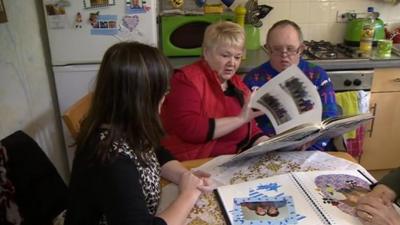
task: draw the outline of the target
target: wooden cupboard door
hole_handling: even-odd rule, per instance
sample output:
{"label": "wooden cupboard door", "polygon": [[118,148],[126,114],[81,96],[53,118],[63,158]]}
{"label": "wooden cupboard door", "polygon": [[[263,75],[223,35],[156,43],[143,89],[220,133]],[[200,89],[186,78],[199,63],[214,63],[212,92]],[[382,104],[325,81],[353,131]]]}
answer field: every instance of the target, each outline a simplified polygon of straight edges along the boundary
{"label": "wooden cupboard door", "polygon": [[372,85],[371,90],[373,92],[387,92],[400,91],[400,68],[381,68],[379,69],[375,69],[375,71]]}
{"label": "wooden cupboard door", "polygon": [[[372,93],[370,103],[372,107],[375,106],[375,117],[371,124],[367,125],[367,129],[366,136],[364,140],[364,152],[361,158],[361,165],[370,170],[375,170],[395,168],[400,166],[400,92],[393,92],[391,93]],[[367,131],[372,127],[372,132]]]}

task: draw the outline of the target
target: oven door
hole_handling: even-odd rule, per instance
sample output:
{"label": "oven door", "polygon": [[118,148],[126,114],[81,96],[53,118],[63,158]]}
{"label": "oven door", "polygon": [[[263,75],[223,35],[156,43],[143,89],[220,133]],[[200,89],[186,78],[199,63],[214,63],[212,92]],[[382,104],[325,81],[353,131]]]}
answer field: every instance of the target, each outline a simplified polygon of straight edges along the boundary
{"label": "oven door", "polygon": [[369,70],[354,70],[332,71],[327,71],[327,72],[331,79],[334,87],[335,92],[351,91],[355,91],[360,90],[369,91],[371,87],[374,71],[373,69]]}
{"label": "oven door", "polygon": [[[369,111],[369,106],[370,92],[374,71],[372,70],[358,70],[336,71],[328,71],[328,75],[329,75],[334,87],[336,97],[336,101],[341,115],[347,115],[365,113]],[[347,133],[340,137],[334,139],[334,143],[337,149],[341,149],[345,150],[354,157],[356,158],[360,157],[363,151],[362,145],[366,128],[364,125],[355,130]]]}

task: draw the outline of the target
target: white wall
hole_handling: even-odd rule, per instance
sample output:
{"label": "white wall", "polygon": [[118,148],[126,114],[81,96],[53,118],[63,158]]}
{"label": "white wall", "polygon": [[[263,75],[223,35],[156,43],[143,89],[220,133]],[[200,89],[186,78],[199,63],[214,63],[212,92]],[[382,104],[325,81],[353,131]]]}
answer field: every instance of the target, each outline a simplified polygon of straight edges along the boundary
{"label": "white wall", "polygon": [[65,152],[63,148],[61,135],[55,109],[55,100],[52,88],[52,83],[50,71],[48,65],[47,45],[42,38],[45,34],[42,18],[39,14],[40,10],[39,1],[13,0],[3,0],[8,19],[8,23],[0,23],[0,140],[17,130],[23,130],[36,140],[51,160],[63,178],[67,180],[68,174]]}

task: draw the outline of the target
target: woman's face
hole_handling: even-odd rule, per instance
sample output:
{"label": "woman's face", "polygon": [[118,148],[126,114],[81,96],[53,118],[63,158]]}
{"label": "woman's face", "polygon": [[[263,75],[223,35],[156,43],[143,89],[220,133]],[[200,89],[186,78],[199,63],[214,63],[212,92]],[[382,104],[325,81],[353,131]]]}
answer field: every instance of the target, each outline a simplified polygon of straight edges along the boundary
{"label": "woman's face", "polygon": [[205,49],[204,54],[204,58],[207,62],[213,71],[217,72],[220,82],[222,83],[232,78],[232,77],[236,72],[239,67],[241,60],[243,52],[243,47],[236,47],[224,44],[220,45],[216,45],[217,47]]}
{"label": "woman's face", "polygon": [[266,215],[267,213],[267,212],[263,207],[259,206],[257,206],[255,212],[256,210],[256,214],[262,216]]}

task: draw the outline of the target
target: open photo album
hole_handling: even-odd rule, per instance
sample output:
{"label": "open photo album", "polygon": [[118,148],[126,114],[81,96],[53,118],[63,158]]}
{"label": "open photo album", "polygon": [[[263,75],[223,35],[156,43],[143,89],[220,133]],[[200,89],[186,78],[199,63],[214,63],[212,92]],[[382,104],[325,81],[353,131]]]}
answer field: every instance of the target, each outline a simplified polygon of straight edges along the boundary
{"label": "open photo album", "polygon": [[316,88],[307,76],[295,65],[293,65],[280,73],[253,93],[250,102],[249,107],[260,110],[266,114],[270,120],[277,134],[268,140],[257,145],[239,154],[232,158],[233,161],[255,156],[269,151],[278,150],[292,150],[319,139],[333,138],[355,129],[369,120],[373,119],[373,115],[369,113],[355,115],[334,117],[322,120],[322,107],[321,98]]}
{"label": "open photo album", "polygon": [[272,225],[303,224],[323,225],[325,224],[356,225],[361,223],[355,215],[355,208],[358,198],[370,191],[369,186],[375,181],[373,177],[365,172],[354,170],[336,170],[332,171],[320,171],[298,172],[289,173],[237,184],[221,186],[214,191],[216,195],[227,224],[237,225],[235,224],[249,225],[268,224]]}

